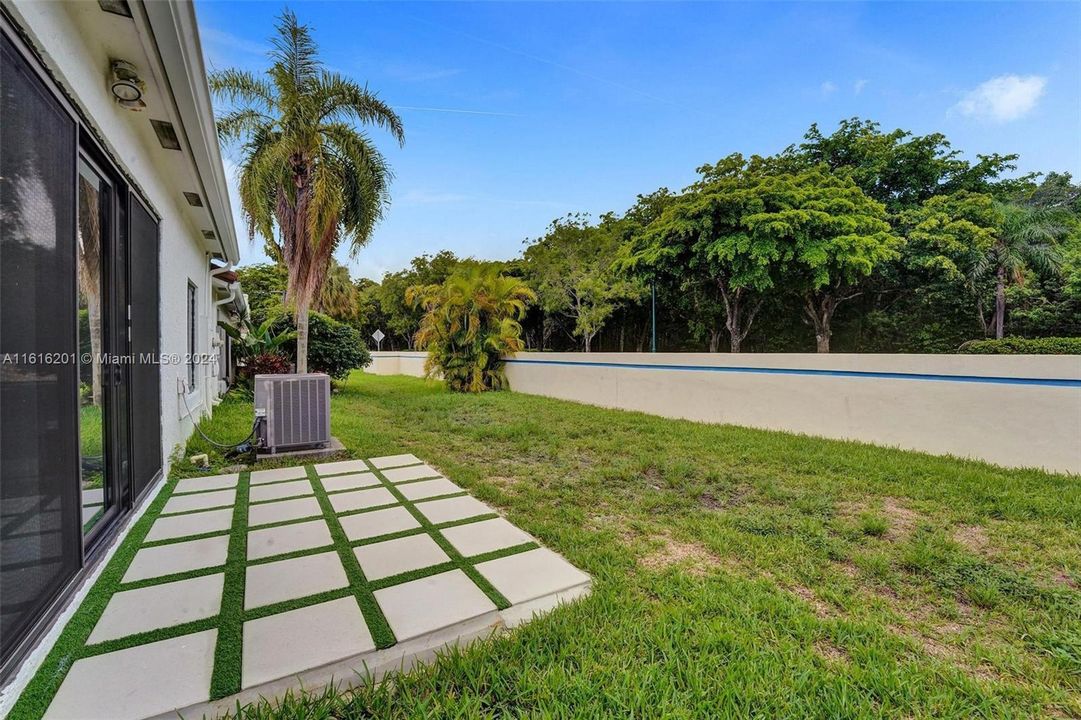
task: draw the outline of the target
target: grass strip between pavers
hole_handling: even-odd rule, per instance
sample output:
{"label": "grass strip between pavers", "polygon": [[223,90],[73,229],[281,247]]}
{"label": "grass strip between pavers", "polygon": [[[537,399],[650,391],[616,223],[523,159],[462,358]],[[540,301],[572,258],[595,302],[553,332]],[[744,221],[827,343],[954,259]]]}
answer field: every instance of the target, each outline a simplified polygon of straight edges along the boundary
{"label": "grass strip between pavers", "polygon": [[114,592],[120,589],[120,581],[171,493],[176,481],[166,481],[143,515],[131,528],[105,567],[60,634],[50,651],[13,706],[5,720],[39,720],[44,714],[74,662],[90,654],[86,642],[105,609]]}
{"label": "grass strip between pavers", "polygon": [[243,634],[247,549],[247,527],[250,472],[242,472],[238,481],[232,527],[230,531],[214,660],[210,689],[210,699],[215,700],[239,692],[242,684]]}
{"label": "grass strip between pavers", "polygon": [[[401,505],[407,509],[448,556],[453,564],[464,572],[489,598],[498,609],[502,610],[510,607],[511,603],[459,552],[443,535],[436,526],[417,508],[415,503],[404,496],[392,481],[387,479],[380,470],[375,470],[376,475],[399,501]],[[419,501],[435,500],[439,498],[425,498]]]}
{"label": "grass strip between pavers", "polygon": [[[239,473],[231,529],[147,542],[145,538],[159,517],[175,517],[224,508],[204,508],[163,515],[162,508],[174,495],[178,480],[167,480],[142,516],[129,531],[5,720],[39,720],[44,714],[72,665],[78,660],[211,629],[218,630],[209,699],[218,699],[240,692],[242,683],[244,622],[350,596],[355,597],[377,648],[394,646],[396,639],[374,596],[374,591],[456,569],[462,570],[501,610],[511,605],[474,567],[478,563],[538,548],[532,541],[465,559],[439,530],[499,517],[495,512],[433,524],[415,507],[418,502],[468,495],[468,491],[410,501],[377,469],[373,473],[396,498],[397,503],[343,512],[342,516],[367,513],[400,505],[406,508],[421,526],[350,542],[327,493],[313,465],[304,466],[323,514],[248,527],[250,471]],[[224,573],[221,609],[218,615],[87,645],[87,640],[114,594],[218,573]],[[345,587],[245,610],[246,567],[322,553],[336,550],[350,584]],[[137,552],[144,547],[155,547],[226,535],[230,538],[225,564],[127,582],[122,580]],[[424,533],[430,535],[451,560],[373,581],[366,579],[353,548]],[[321,517],[327,523],[333,544],[247,560],[247,532],[313,521]],[[293,498],[282,498],[261,502],[277,502]],[[434,479],[424,478],[402,484]]]}
{"label": "grass strip between pavers", "polygon": [[320,479],[312,465],[306,465],[306,470],[318,500],[323,510],[330,534],[367,626],[377,649],[383,649],[396,644],[396,638],[387,620],[374,596],[363,571],[350,545],[347,537]]}

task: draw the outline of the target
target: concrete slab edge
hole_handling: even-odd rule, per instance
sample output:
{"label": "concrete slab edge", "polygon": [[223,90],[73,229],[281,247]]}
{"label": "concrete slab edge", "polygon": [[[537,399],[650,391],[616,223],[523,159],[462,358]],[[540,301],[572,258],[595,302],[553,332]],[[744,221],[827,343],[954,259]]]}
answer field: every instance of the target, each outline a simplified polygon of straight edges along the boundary
{"label": "concrete slab edge", "polygon": [[591,581],[579,585],[512,606],[502,611],[493,611],[403,642],[382,650],[370,651],[244,690],[237,694],[218,700],[200,703],[158,715],[145,720],[208,720],[264,699],[273,702],[285,696],[287,692],[301,690],[316,694],[332,684],[341,692],[371,681],[381,681],[387,674],[397,671],[408,671],[417,666],[434,662],[443,649],[487,639],[502,631],[512,629],[559,606],[588,596],[591,591]]}

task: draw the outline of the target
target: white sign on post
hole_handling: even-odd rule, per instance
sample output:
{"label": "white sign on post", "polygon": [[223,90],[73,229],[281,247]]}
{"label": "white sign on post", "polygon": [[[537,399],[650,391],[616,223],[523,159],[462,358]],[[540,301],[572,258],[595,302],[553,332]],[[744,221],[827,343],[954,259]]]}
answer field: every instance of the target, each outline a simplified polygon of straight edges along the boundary
{"label": "white sign on post", "polygon": [[381,341],[385,338],[385,334],[379,329],[378,329],[372,334],[372,338],[377,342],[377,350],[381,349]]}

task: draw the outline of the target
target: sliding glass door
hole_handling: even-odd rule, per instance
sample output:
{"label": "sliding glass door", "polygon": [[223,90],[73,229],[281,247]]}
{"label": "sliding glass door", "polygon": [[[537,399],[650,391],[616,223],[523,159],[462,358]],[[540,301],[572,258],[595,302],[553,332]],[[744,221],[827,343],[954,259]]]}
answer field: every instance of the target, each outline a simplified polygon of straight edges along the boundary
{"label": "sliding glass door", "polygon": [[0,33],[0,244],[0,647],[6,660],[82,565],[79,429],[76,262],[77,125],[5,34]]}
{"label": "sliding glass door", "polygon": [[107,417],[108,405],[113,405],[107,353],[107,326],[111,325],[104,313],[106,305],[105,261],[111,236],[113,187],[86,158],[80,158],[78,171],[77,290],[78,294],[79,398],[80,493],[83,534],[89,534],[97,527],[102,526],[107,514],[116,515],[118,489],[107,456],[107,435],[111,427]]}
{"label": "sliding glass door", "polygon": [[20,46],[16,45],[0,18],[0,421],[0,659],[5,672],[27,646],[84,566],[161,471],[159,344],[158,223],[126,181]]}

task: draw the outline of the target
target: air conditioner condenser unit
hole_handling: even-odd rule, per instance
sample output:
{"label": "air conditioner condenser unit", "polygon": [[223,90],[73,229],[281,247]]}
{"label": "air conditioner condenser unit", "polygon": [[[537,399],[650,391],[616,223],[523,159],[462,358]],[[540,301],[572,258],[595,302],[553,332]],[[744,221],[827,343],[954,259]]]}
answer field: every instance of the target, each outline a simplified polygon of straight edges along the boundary
{"label": "air conditioner condenser unit", "polygon": [[256,418],[261,418],[258,435],[261,452],[274,453],[290,450],[325,447],[330,443],[330,377],[322,373],[302,374],[278,374],[256,375],[254,379],[255,409]]}

